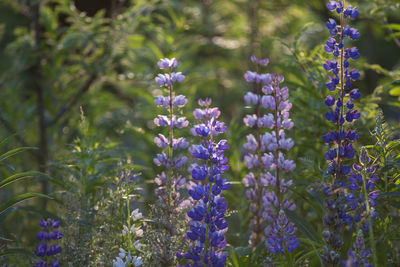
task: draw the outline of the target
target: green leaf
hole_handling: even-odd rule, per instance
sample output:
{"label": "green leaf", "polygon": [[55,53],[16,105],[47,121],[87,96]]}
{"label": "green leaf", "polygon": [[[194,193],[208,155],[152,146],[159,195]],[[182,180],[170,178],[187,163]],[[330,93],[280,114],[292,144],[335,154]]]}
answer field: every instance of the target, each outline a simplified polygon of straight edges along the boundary
{"label": "green leaf", "polygon": [[146,41],[145,44],[153,53],[158,60],[158,58],[162,58],[164,57],[163,53],[160,49],[155,43],[150,41]]}
{"label": "green leaf", "polygon": [[385,27],[395,30],[396,30],[400,31],[400,24],[388,24],[386,25],[385,26]]}
{"label": "green leaf", "polygon": [[19,153],[27,150],[35,149],[37,148],[29,147],[19,147],[21,148],[17,148],[9,151],[1,155],[0,156],[0,161],[2,161],[6,159]]}
{"label": "green leaf", "polygon": [[32,252],[32,251],[24,249],[18,248],[12,248],[10,249],[6,249],[2,251],[0,251],[0,257],[4,256],[19,255],[23,255],[28,256],[32,258],[37,258]]}
{"label": "green leaf", "polygon": [[0,205],[0,215],[4,212],[8,210],[10,208],[23,201],[31,198],[40,197],[49,199],[53,199],[53,198],[47,195],[42,194],[38,193],[24,193],[26,194],[17,195],[8,200],[4,203]]}
{"label": "green leaf", "polygon": [[16,133],[13,134],[5,138],[1,141],[0,142],[0,146],[1,146],[8,142],[9,140],[17,135]]}
{"label": "green leaf", "polygon": [[240,258],[249,256],[252,252],[252,248],[250,247],[239,247],[235,248],[235,253],[239,258],[240,256]]}
{"label": "green leaf", "polygon": [[395,87],[389,91],[389,94],[393,96],[400,96],[400,86],[397,86]]}
{"label": "green leaf", "polygon": [[143,35],[139,35],[135,34],[136,35],[131,35],[127,37],[126,42],[128,47],[132,49],[136,49],[144,47],[143,46],[143,42],[145,41],[145,37]]}
{"label": "green leaf", "polygon": [[29,172],[18,173],[8,177],[0,181],[0,188],[1,188],[7,185],[17,181],[21,179],[34,177],[41,174],[40,172],[32,171],[27,171]]}
{"label": "green leaf", "polygon": [[387,196],[388,197],[400,197],[400,192],[388,192],[384,193],[381,193],[380,196],[383,197]]}

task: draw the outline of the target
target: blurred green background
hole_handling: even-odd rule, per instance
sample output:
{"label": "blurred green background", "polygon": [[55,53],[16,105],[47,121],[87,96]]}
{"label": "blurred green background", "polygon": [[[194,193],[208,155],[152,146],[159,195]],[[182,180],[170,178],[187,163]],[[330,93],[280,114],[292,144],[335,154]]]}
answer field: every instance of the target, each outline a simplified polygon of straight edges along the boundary
{"label": "blurred green background", "polygon": [[[6,163],[15,168],[1,168],[0,175],[5,176],[15,171],[38,170],[60,179],[61,173],[54,168],[54,164],[67,156],[73,141],[79,134],[80,106],[90,125],[89,131],[102,143],[118,145],[112,156],[133,162],[148,186],[140,201],[144,206],[155,201],[151,181],[159,171],[152,162],[152,157],[159,151],[152,141],[158,131],[151,120],[161,111],[154,106],[153,98],[161,92],[153,79],[159,71],[156,64],[159,58],[176,57],[180,63],[178,69],[186,75],[186,80],[176,88],[177,92],[186,95],[189,101],[184,111],[189,120],[199,97],[212,97],[214,105],[220,107],[223,119],[230,126],[226,136],[231,144],[229,158],[232,167],[228,178],[236,183],[228,196],[231,213],[228,243],[237,246],[247,245],[247,206],[240,182],[245,172],[242,160],[242,145],[249,131],[242,123],[243,116],[251,111],[244,106],[243,96],[250,89],[242,77],[245,71],[252,68],[249,58],[251,54],[271,59],[265,71],[284,75],[294,106],[291,113],[296,126],[290,134],[296,145],[290,156],[297,162],[297,171],[292,175],[296,185],[295,197],[299,212],[310,222],[321,223],[321,218],[315,209],[323,209],[317,205],[312,208],[304,192],[311,189],[314,182],[322,179],[320,168],[324,168],[324,149],[321,136],[329,130],[329,124],[323,120],[326,74],[321,65],[329,58],[322,48],[329,35],[324,24],[331,15],[322,0],[125,0],[48,0],[0,0],[0,135],[2,139],[17,132],[12,140],[2,147],[3,151],[20,146],[37,147]],[[381,108],[388,124],[398,135],[400,116],[400,18],[399,1],[393,0],[350,1],[359,7],[360,15],[353,25],[361,32],[361,38],[353,44],[358,47],[362,57],[353,65],[361,71],[361,79],[356,84],[363,96],[356,106],[362,113],[362,119],[356,123],[360,136],[359,145],[373,144],[369,132],[374,128],[376,111]],[[25,203],[28,208],[13,212],[1,226],[1,231],[23,246],[32,245],[37,222],[43,215],[44,201],[34,200]],[[15,193],[28,191],[54,193],[54,185],[38,178],[0,191],[0,202]],[[46,209],[52,213],[56,210],[54,202],[46,202]]]}

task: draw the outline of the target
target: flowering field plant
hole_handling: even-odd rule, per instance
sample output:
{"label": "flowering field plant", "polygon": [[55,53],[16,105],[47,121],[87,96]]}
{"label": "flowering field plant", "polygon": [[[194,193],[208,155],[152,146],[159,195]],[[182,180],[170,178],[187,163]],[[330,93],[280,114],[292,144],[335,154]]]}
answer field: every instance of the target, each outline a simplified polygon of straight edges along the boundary
{"label": "flowering field plant", "polygon": [[400,104],[399,3],[395,0],[352,1],[348,0],[273,1],[177,0],[100,1],[90,4],[86,1],[43,0],[39,1],[3,1],[0,5],[0,43],[3,59],[0,65],[0,190],[0,266],[38,266],[187,267],[322,266],[327,267],[400,266]]}

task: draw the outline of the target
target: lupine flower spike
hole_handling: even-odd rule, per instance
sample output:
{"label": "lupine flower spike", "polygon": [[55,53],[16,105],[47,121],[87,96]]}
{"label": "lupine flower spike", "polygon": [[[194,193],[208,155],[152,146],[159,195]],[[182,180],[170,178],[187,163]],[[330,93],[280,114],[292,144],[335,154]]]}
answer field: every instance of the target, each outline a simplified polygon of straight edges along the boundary
{"label": "lupine flower spike", "polygon": [[297,207],[289,198],[290,195],[286,188],[292,185],[292,180],[284,179],[285,175],[293,170],[296,166],[292,160],[286,158],[285,151],[289,151],[293,147],[294,143],[291,139],[286,137],[285,130],[290,130],[294,125],[289,116],[289,112],[292,106],[289,100],[289,93],[287,87],[280,88],[280,84],[285,80],[283,76],[271,73],[270,82],[261,89],[265,94],[261,99],[261,103],[264,108],[271,112],[267,116],[273,117],[272,132],[267,132],[262,136],[261,141],[262,150],[266,151],[261,158],[261,165],[265,172],[264,176],[261,176],[267,186],[267,190],[262,197],[264,209],[263,215],[268,224],[264,231],[267,239],[265,243],[270,252],[283,254],[286,251],[291,252],[300,245],[295,234],[296,229],[293,224],[287,219],[283,210],[293,210]]}
{"label": "lupine flower spike", "polygon": [[354,107],[353,100],[358,99],[360,96],[358,89],[352,89],[353,82],[359,79],[360,75],[357,69],[350,69],[350,64],[352,60],[356,60],[360,55],[356,47],[346,48],[344,44],[345,38],[353,40],[358,39],[360,35],[357,30],[345,24],[348,18],[353,19],[357,18],[358,12],[357,7],[349,6],[345,8],[345,1],[340,0],[338,1],[329,1],[327,8],[332,11],[336,11],[339,14],[340,20],[338,24],[334,19],[329,19],[326,25],[331,35],[325,46],[325,50],[329,53],[333,55],[333,59],[327,60],[323,67],[330,73],[326,87],[333,93],[325,98],[325,103],[329,110],[324,117],[333,124],[334,130],[323,136],[324,142],[329,146],[329,150],[326,152],[325,157],[328,162],[328,167],[326,173],[330,176],[330,180],[323,186],[323,192],[326,198],[325,203],[328,213],[324,218],[324,224],[327,229],[323,232],[323,236],[326,243],[321,256],[326,266],[338,266],[340,263],[339,251],[343,244],[343,240],[341,234],[344,225],[351,223],[352,219],[346,210],[344,187],[346,183],[346,176],[350,173],[351,169],[348,162],[354,157],[354,151],[351,143],[359,138],[355,130],[347,129],[346,125],[351,123],[359,118],[361,114]]}
{"label": "lupine flower spike", "polygon": [[[291,185],[293,181],[283,179],[283,174],[292,171],[295,167],[293,160],[285,159],[284,152],[290,150],[294,144],[290,138],[286,138],[285,130],[291,129],[294,125],[289,116],[289,112],[292,106],[288,99],[289,95],[288,88],[279,86],[284,80],[283,76],[272,74],[262,74],[247,72],[244,78],[249,82],[254,82],[256,90],[254,94],[250,92],[245,95],[245,103],[255,105],[256,114],[245,116],[244,123],[249,127],[257,126],[257,137],[251,134],[247,136],[247,142],[243,146],[248,152],[245,156],[245,164],[251,172],[242,180],[247,189],[246,194],[247,198],[252,201],[250,208],[253,215],[250,227],[252,231],[250,242],[254,248],[260,241],[264,241],[270,252],[283,254],[285,250],[292,252],[299,244],[295,234],[296,228],[286,217],[282,209],[294,210],[296,206],[288,197],[287,187]],[[251,60],[259,66],[267,64],[268,60],[259,60],[253,56]],[[262,128],[272,129],[270,132],[261,133]],[[261,116],[261,108],[270,113]],[[261,89],[259,83],[266,83]],[[264,232],[265,236],[260,236],[260,232]]]}
{"label": "lupine flower spike", "polygon": [[186,235],[191,244],[189,246],[189,251],[185,253],[177,253],[178,258],[183,258],[187,260],[186,266],[212,266],[221,267],[225,266],[227,254],[224,250],[226,243],[224,235],[228,228],[228,225],[224,218],[227,207],[227,203],[221,195],[226,190],[231,187],[223,175],[229,168],[227,159],[223,154],[228,148],[227,141],[223,139],[217,141],[216,137],[225,132],[227,128],[224,123],[217,120],[220,114],[219,108],[210,108],[211,103],[211,99],[201,100],[200,98],[199,103],[204,109],[196,109],[193,114],[195,118],[201,121],[200,124],[194,126],[192,130],[193,134],[202,138],[201,144],[192,146],[190,150],[192,155],[199,162],[191,166],[192,177],[197,183],[193,185],[189,192],[194,204],[192,209],[186,214],[190,220],[190,228]]}
{"label": "lupine flower spike", "polygon": [[[142,257],[137,255],[131,255],[138,252],[142,246],[139,239],[143,236],[143,230],[140,224],[140,220],[143,217],[141,212],[137,208],[130,213],[129,204],[127,204],[128,216],[127,225],[123,225],[122,235],[123,235],[125,240],[127,244],[127,251],[123,248],[119,248],[119,254],[113,262],[113,267],[126,267],[130,266],[137,267],[141,266],[143,262]],[[127,203],[129,203],[129,199],[127,199]]]}
{"label": "lupine flower spike", "polygon": [[266,73],[259,73],[261,68],[269,63],[269,58],[259,59],[252,54],[251,60],[257,67],[257,72],[247,71],[244,76],[246,81],[253,84],[253,92],[247,92],[243,99],[247,105],[254,106],[254,114],[245,116],[243,120],[246,126],[250,128],[256,128],[252,134],[247,135],[247,141],[243,146],[246,152],[245,159],[246,165],[250,172],[243,178],[242,182],[247,189],[246,192],[246,197],[250,202],[250,211],[252,215],[250,222],[250,226],[251,234],[249,244],[254,248],[261,242],[264,240],[263,232],[266,226],[265,219],[263,215],[264,210],[263,209],[262,201],[263,196],[266,192],[266,179],[261,179],[261,176],[264,175],[262,166],[260,165],[262,154],[265,150],[265,146],[261,146],[262,134],[262,129],[271,128],[273,124],[273,115],[271,114],[267,116],[262,114],[261,96],[261,89],[263,84],[267,84],[270,80],[271,75]]}
{"label": "lupine flower spike", "polygon": [[[158,217],[160,218],[159,226],[164,229],[163,239],[172,249],[171,242],[171,238],[177,235],[176,223],[174,222],[181,210],[188,202],[181,199],[179,191],[186,188],[186,181],[185,177],[181,176],[179,169],[183,169],[187,161],[187,157],[182,154],[177,153],[178,150],[186,149],[189,145],[185,138],[181,137],[177,139],[175,129],[181,129],[187,127],[189,123],[185,117],[179,117],[175,115],[175,111],[180,109],[186,105],[188,99],[183,95],[175,95],[173,85],[176,83],[181,83],[186,77],[180,72],[173,72],[173,69],[177,67],[178,63],[175,58],[169,59],[165,58],[158,62],[158,68],[166,70],[166,73],[157,75],[155,79],[159,86],[164,88],[168,95],[164,96],[162,95],[155,97],[155,104],[159,107],[163,107],[167,109],[168,115],[158,115],[154,120],[155,125],[162,127],[167,127],[169,131],[168,138],[161,133],[153,139],[158,147],[167,151],[159,153],[153,161],[158,166],[164,166],[166,170],[156,177],[155,182],[159,187],[154,191],[158,197],[161,213]],[[152,244],[159,261],[163,265],[169,265],[173,264],[175,252],[160,243],[156,240],[159,244]]]}
{"label": "lupine flower spike", "polygon": [[168,70],[167,74],[158,74],[155,80],[160,86],[167,89],[168,96],[164,96],[160,95],[155,98],[155,104],[160,107],[165,107],[168,111],[168,116],[164,115],[159,115],[154,119],[154,123],[158,126],[163,127],[168,127],[170,136],[166,137],[161,133],[153,140],[159,148],[163,149],[167,148],[167,153],[163,152],[159,154],[154,159],[154,163],[158,166],[164,166],[168,169],[168,173],[162,172],[154,181],[160,186],[156,189],[156,193],[163,207],[167,209],[171,207],[175,207],[178,203],[177,191],[185,185],[185,178],[177,175],[173,172],[173,169],[180,169],[186,162],[188,158],[181,154],[175,155],[176,150],[188,148],[189,144],[184,137],[175,138],[174,133],[174,129],[179,128],[179,129],[187,127],[189,123],[185,117],[177,117],[174,113],[174,109],[178,109],[184,107],[187,102],[186,96],[180,95],[174,96],[173,85],[176,82],[182,82],[185,77],[181,72],[172,72],[173,68],[177,67],[178,63],[175,58],[169,59],[161,59],[158,63],[159,68]]}
{"label": "lupine flower spike", "polygon": [[32,266],[36,267],[60,267],[59,262],[54,256],[62,251],[61,247],[58,243],[63,236],[63,235],[58,229],[60,225],[60,222],[53,219],[47,218],[49,219],[42,219],[39,224],[42,229],[36,236],[40,243],[36,248],[34,252],[37,256],[42,258]]}
{"label": "lupine flower spike", "polygon": [[371,256],[370,250],[365,248],[365,243],[362,230],[359,230],[357,234],[356,240],[353,245],[353,248],[350,248],[348,252],[348,260],[344,262],[344,266],[347,267],[363,266],[364,267],[370,267],[374,266],[370,263],[368,258]]}

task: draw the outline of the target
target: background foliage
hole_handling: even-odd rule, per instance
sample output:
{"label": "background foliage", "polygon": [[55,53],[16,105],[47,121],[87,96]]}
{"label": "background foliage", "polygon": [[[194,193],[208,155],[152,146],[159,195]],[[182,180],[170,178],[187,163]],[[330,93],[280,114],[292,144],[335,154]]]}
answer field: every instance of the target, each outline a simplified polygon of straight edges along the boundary
{"label": "background foliage", "polygon": [[[298,221],[300,236],[305,239],[298,251],[315,251],[321,244],[322,201],[315,186],[322,178],[324,147],[320,137],[329,129],[321,114],[326,113],[323,105],[325,76],[322,66],[325,56],[323,45],[328,35],[323,26],[329,15],[323,1],[317,0],[200,0],[111,0],[107,1],[29,0],[0,0],[0,137],[16,134],[0,147],[2,154],[18,147],[34,147],[15,157],[1,160],[0,178],[31,170],[43,173],[0,189],[0,202],[28,191],[52,196],[59,201],[30,200],[7,214],[1,214],[0,248],[34,248],[37,222],[43,216],[57,216],[57,209],[66,204],[64,190],[88,202],[77,205],[87,213],[100,202],[105,210],[109,208],[106,200],[112,189],[108,183],[118,174],[117,161],[127,162],[140,177],[145,186],[135,204],[146,213],[155,199],[152,181],[157,172],[151,160],[157,149],[153,142],[156,131],[152,120],[157,111],[152,98],[160,92],[153,79],[157,71],[156,63],[159,58],[176,56],[187,79],[177,90],[188,97],[189,103],[185,110],[189,117],[199,97],[212,97],[214,104],[220,107],[223,118],[230,126],[227,135],[230,143],[229,158],[232,167],[228,176],[235,186],[227,195],[230,209],[228,243],[237,250],[229,261],[232,266],[246,266],[251,253],[246,247],[248,215],[244,192],[240,182],[245,173],[241,148],[246,132],[241,119],[247,111],[242,100],[247,88],[242,74],[249,68],[249,54],[271,58],[268,71],[285,75],[285,84],[290,88],[295,126],[291,134],[296,144],[291,154],[298,167],[292,177],[295,182],[294,194],[298,210],[289,216]],[[399,223],[399,181],[400,79],[400,6],[397,0],[375,0],[371,1],[351,1],[359,6],[360,16],[355,23],[362,35],[357,42],[362,58],[357,64],[362,76],[357,85],[364,97],[358,107],[362,112],[362,120],[356,123],[361,137],[358,144],[366,146],[380,165],[380,174],[385,180],[378,186],[385,194],[378,226],[378,254],[380,261],[394,264],[400,260],[400,252],[393,241],[400,236]],[[88,127],[80,125],[80,106],[83,110]],[[1,261],[23,264],[20,259],[3,257]],[[303,259],[318,265],[318,258],[312,254]],[[376,119],[378,108],[383,110],[385,123]],[[383,249],[391,246],[390,256]],[[90,221],[94,226],[106,223]]]}

